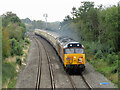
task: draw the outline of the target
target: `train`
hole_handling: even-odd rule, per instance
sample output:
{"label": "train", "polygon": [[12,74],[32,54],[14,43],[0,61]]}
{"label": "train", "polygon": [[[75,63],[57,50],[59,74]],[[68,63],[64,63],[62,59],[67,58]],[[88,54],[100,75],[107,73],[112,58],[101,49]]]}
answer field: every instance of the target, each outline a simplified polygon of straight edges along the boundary
{"label": "train", "polygon": [[79,42],[67,36],[62,36],[56,33],[51,32],[43,30],[37,29],[35,29],[35,35],[40,36],[48,41],[54,48],[61,59],[62,62],[65,69],[65,70],[69,70],[73,69],[77,70],[76,69],[80,71],[80,72],[85,70],[85,47]]}

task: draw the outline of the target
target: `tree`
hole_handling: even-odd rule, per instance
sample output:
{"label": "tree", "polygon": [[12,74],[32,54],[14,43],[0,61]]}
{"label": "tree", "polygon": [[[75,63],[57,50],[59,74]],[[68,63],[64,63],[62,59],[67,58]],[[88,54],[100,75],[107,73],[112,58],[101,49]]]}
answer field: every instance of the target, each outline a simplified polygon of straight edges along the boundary
{"label": "tree", "polygon": [[3,36],[2,39],[2,54],[3,58],[5,58],[9,56],[10,54],[10,49],[11,51],[10,45],[8,33],[6,29],[2,30],[3,35],[1,36]]}

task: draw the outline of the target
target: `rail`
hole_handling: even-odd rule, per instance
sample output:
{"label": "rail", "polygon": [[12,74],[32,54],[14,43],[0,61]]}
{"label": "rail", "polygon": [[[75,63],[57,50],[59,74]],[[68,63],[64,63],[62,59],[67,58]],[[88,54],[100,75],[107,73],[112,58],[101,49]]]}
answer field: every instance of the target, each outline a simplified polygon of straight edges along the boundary
{"label": "rail", "polygon": [[92,86],[87,82],[83,74],[81,72],[81,76],[83,80],[90,90],[93,90]]}
{"label": "rail", "polygon": [[45,50],[48,61],[50,74],[51,80],[51,82],[52,90],[56,89],[55,88],[54,76],[51,63],[50,64],[51,60],[48,54],[48,53],[45,48],[44,45],[40,39],[38,38],[36,39],[39,39],[39,40],[43,46],[44,50]]}
{"label": "rail", "polygon": [[41,55],[42,57],[39,44],[36,38],[34,37],[33,37],[37,45],[39,51],[38,54],[39,52],[39,57],[38,70],[37,76],[36,87],[37,90],[39,89],[40,85],[41,72],[41,68],[42,64],[41,61],[42,63],[42,59]]}

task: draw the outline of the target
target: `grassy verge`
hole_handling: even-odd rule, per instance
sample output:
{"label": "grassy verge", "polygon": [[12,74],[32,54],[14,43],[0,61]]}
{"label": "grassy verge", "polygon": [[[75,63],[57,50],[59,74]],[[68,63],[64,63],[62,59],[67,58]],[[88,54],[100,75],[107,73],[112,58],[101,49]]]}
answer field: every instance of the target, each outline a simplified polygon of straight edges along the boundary
{"label": "grassy verge", "polygon": [[15,65],[14,65],[11,63],[5,62],[7,63],[3,63],[2,66],[2,75],[3,75],[2,79],[3,87],[6,88],[7,88],[7,86],[12,79],[15,79],[13,78],[17,76],[17,74],[16,70]]}
{"label": "grassy verge", "polygon": [[11,57],[11,56],[5,59],[3,63],[2,64],[2,87],[5,88],[15,88],[16,83],[17,81],[17,77],[19,73],[19,71],[23,68],[25,64],[24,64],[26,60],[29,50],[29,48],[30,44],[28,39],[25,39],[22,44],[23,48],[23,52],[25,53],[21,56],[17,56]]}
{"label": "grassy verge", "polygon": [[106,77],[112,82],[114,83],[117,88],[118,86],[118,71],[115,71],[116,67],[117,66],[109,66],[108,63],[101,59],[97,60],[96,61],[94,60],[89,61],[91,65],[93,65],[97,71],[101,73]]}
{"label": "grassy verge", "polygon": [[[118,62],[119,58],[118,57],[120,53],[111,52],[109,51],[101,45],[97,43],[93,43],[83,42],[84,46],[85,44],[86,54],[86,59],[96,70],[97,71],[101,73],[106,77],[113,83],[114,83],[117,88],[120,82],[118,82]],[[102,52],[105,51],[105,50],[106,49],[106,51],[106,52]]]}

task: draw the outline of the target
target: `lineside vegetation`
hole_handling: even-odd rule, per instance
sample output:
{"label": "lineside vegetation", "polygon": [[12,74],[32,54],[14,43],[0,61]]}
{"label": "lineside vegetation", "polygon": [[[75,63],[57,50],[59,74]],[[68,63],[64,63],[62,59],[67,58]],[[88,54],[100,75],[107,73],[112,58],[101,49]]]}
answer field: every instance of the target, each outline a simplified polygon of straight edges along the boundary
{"label": "lineside vegetation", "polygon": [[85,46],[86,51],[87,59],[96,69],[98,71],[102,73],[117,86],[120,82],[118,82],[118,71],[119,73],[118,66],[118,61],[120,61],[120,57],[119,59],[120,53],[120,41],[119,43],[120,37],[120,28],[118,27],[120,23],[119,17],[120,17],[119,11],[118,11],[120,7],[118,6],[112,6],[105,8],[101,5],[97,7],[94,7],[94,2],[89,2],[89,1],[87,2],[81,2],[82,5],[78,8],[74,7],[72,8],[71,15],[67,15],[61,24],[61,31],[66,32],[68,32],[65,34],[69,34],[73,37],[77,37],[80,42]]}
{"label": "lineside vegetation", "polygon": [[22,23],[22,22],[17,15],[11,12],[7,12],[7,13],[2,15],[2,87],[5,88],[14,88],[16,83],[17,77],[17,72],[22,66],[22,62],[25,61],[20,58],[25,55],[24,51],[23,51],[25,47],[25,43],[29,44],[29,40],[28,42],[26,42],[27,38],[26,40],[25,35],[26,29],[24,23]]}

